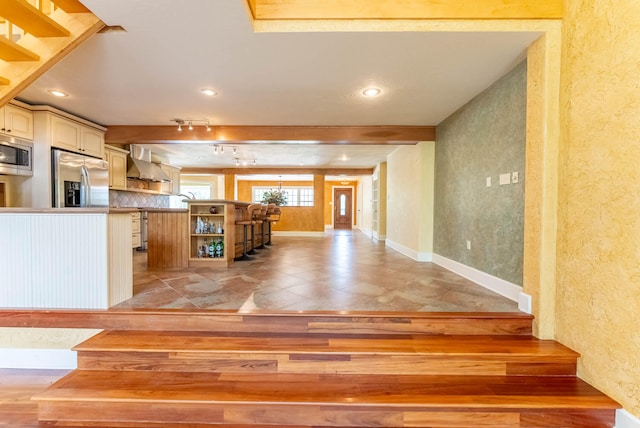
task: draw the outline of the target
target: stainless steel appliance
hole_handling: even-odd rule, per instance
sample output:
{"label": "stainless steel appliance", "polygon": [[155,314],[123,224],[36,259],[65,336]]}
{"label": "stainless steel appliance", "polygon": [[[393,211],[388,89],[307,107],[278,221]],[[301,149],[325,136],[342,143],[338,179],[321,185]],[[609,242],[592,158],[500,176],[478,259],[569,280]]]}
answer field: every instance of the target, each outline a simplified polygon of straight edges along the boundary
{"label": "stainless steel appliance", "polygon": [[138,246],[138,251],[146,251],[148,247],[148,211],[142,209],[140,213],[141,223],[141,244],[139,248]]}
{"label": "stainless steel appliance", "polygon": [[13,175],[22,175],[29,176],[33,175],[33,144],[32,142],[3,134],[0,134],[0,174]]}
{"label": "stainless steel appliance", "polygon": [[109,207],[108,171],[108,163],[104,160],[60,150],[52,149],[53,196],[52,203],[53,207]]}

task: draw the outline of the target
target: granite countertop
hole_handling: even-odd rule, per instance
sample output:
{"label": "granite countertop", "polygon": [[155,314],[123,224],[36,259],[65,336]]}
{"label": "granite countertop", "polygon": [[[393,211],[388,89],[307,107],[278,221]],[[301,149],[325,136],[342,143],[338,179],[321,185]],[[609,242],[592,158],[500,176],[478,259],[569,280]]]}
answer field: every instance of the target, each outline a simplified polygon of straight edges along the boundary
{"label": "granite countertop", "polygon": [[0,214],[71,214],[107,214],[111,212],[111,208],[33,208],[27,207],[23,208],[13,207],[7,208],[0,208]]}
{"label": "granite countertop", "polygon": [[176,213],[187,213],[189,209],[183,208],[136,208],[140,211],[145,211],[154,213],[155,212],[159,213],[163,212]]}
{"label": "granite countertop", "polygon": [[164,212],[185,213],[189,210],[182,208],[169,208],[125,207],[93,208],[40,208],[18,207],[10,207],[8,208],[0,208],[0,214],[125,214],[143,211],[154,212]]}

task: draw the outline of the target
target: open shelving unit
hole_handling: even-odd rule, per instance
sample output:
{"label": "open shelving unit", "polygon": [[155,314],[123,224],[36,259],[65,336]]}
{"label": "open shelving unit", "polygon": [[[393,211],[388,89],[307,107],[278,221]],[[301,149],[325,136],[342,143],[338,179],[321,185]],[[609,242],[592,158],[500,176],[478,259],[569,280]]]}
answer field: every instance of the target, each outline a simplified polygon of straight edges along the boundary
{"label": "open shelving unit", "polygon": [[[232,235],[233,226],[229,227],[229,221],[233,224],[234,216],[233,204],[211,201],[189,202],[189,254],[188,261],[189,267],[199,267],[228,266],[233,262],[234,254],[234,249],[233,240],[230,235]],[[224,245],[224,251],[221,257],[217,254],[213,258],[202,249],[205,243],[209,244],[213,240],[214,242],[221,241]],[[211,225],[212,229],[207,228],[203,230],[197,226],[199,218],[202,224]],[[217,230],[222,227],[222,234]]]}

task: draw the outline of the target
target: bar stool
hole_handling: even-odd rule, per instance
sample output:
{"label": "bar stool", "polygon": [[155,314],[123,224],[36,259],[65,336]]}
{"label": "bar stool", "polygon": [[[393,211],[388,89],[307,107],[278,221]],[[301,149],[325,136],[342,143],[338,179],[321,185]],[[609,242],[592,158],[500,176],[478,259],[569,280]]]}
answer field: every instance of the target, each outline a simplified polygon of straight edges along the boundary
{"label": "bar stool", "polygon": [[259,249],[263,249],[267,248],[265,245],[265,233],[264,233],[267,222],[266,218],[268,209],[268,204],[262,204],[261,209],[254,218],[257,224],[261,225],[260,228],[260,245],[255,248]]}
{"label": "bar stool", "polygon": [[[243,226],[243,246],[242,255],[233,259],[236,261],[251,260],[252,258],[248,256],[248,250],[247,252],[248,242],[248,227],[254,224],[252,219],[253,213],[255,209],[260,207],[260,204],[251,204],[248,206],[241,209],[242,215],[240,219],[235,221],[235,225],[239,225]],[[253,236],[251,240],[253,242]]]}
{"label": "bar stool", "polygon": [[256,205],[251,213],[251,221],[252,219],[251,228],[251,249],[246,253],[249,255],[254,255],[259,253],[255,250],[261,247],[256,247],[255,242],[255,230],[254,228],[256,224],[262,224],[263,222],[261,215],[262,208],[262,204],[254,204],[251,206]]}
{"label": "bar stool", "polygon": [[268,239],[265,245],[273,245],[272,240],[272,224],[280,220],[281,212],[280,208],[274,204],[269,204],[267,213],[268,231]]}

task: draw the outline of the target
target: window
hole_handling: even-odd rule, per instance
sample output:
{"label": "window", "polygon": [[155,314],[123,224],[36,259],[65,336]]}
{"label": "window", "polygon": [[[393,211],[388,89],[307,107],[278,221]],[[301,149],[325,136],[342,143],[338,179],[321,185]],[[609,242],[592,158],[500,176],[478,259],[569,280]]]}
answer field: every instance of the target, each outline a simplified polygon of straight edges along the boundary
{"label": "window", "polygon": [[[314,207],[314,191],[313,187],[283,187],[281,190],[286,194],[287,206],[305,206]],[[264,193],[275,189],[272,188],[264,187],[252,187],[253,202],[261,202],[263,197]]]}
{"label": "window", "polygon": [[346,195],[342,194],[341,196],[340,194],[340,200],[339,215],[341,216],[345,216],[346,214]]}
{"label": "window", "polygon": [[180,188],[180,195],[175,195],[170,197],[170,208],[183,208],[188,207],[186,203],[182,202],[185,197],[181,195],[189,195],[191,197],[195,197],[195,199],[211,199],[211,185],[207,184],[185,184],[181,183]]}

